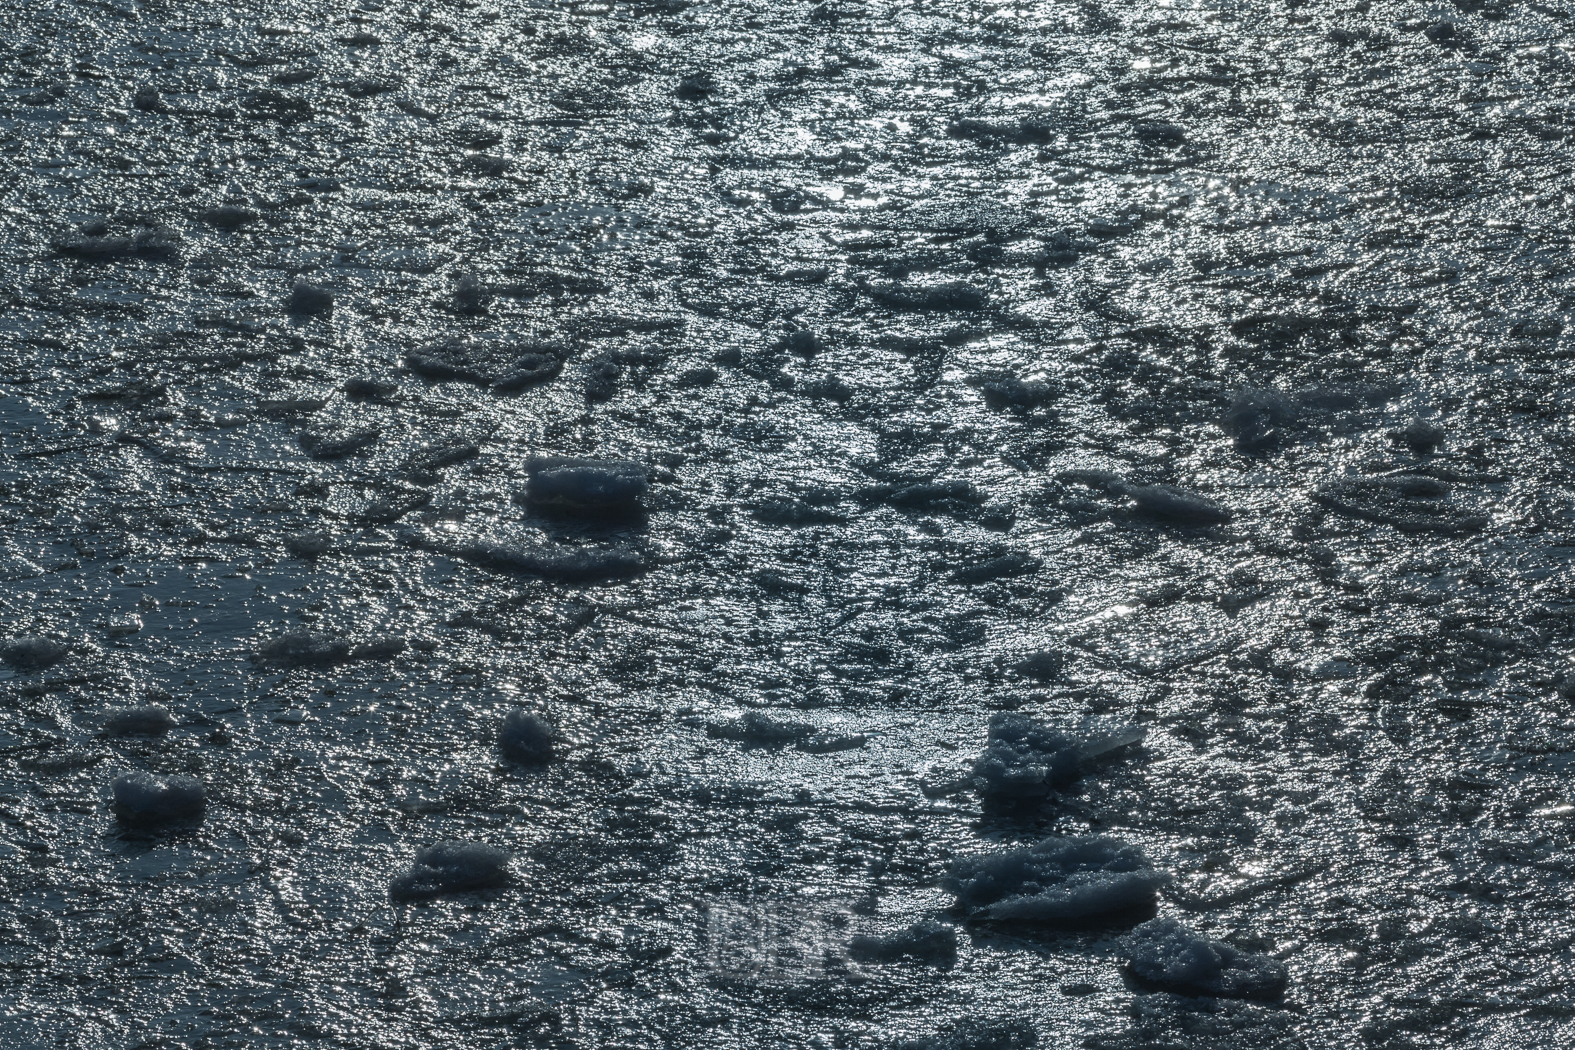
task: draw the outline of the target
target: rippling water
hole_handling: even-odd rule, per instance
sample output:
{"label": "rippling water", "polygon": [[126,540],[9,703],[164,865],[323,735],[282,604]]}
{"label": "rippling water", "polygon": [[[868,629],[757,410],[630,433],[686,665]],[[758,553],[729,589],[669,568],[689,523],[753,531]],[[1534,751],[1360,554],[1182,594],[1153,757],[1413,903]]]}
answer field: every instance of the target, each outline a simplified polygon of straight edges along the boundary
{"label": "rippling water", "polygon": [[[1570,363],[1571,13],[1540,3],[841,3],[235,4],[67,1],[11,5],[0,107],[4,267],[0,349],[0,1044],[17,1047],[884,1046],[998,1018],[1026,1022],[1046,1047],[1555,1047],[1571,1042],[1572,578]],[[954,857],[1091,831],[1135,846],[1170,877],[1158,912],[1288,966],[1285,999],[1258,1005],[1160,992],[1128,974],[1121,926],[1066,930],[968,920],[940,884]],[[992,714],[1010,709],[1067,729],[1095,716],[1148,733],[1039,805],[986,806],[968,775]],[[651,471],[643,512],[588,520],[523,500],[531,455],[637,460]],[[510,854],[508,884],[411,901],[388,892],[424,846],[481,841]],[[130,770],[197,776],[208,792],[201,825],[136,826],[110,814],[111,781]],[[849,944],[930,921],[959,933],[955,959],[861,957]],[[550,764],[504,762],[497,728],[516,707],[541,713],[559,734]],[[105,735],[105,718],[130,704],[162,704],[179,724],[162,738]]]}

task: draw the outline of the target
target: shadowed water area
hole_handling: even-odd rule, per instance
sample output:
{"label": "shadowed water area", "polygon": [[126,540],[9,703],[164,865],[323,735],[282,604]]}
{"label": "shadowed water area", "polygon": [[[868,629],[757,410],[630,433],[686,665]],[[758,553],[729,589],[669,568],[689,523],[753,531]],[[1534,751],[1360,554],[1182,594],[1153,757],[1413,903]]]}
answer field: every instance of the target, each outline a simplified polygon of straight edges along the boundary
{"label": "shadowed water area", "polygon": [[[1575,16],[1561,3],[776,2],[259,4],[15,1],[0,55],[0,1045],[23,1048],[858,1047],[1088,1047],[1092,1049],[1556,1047],[1573,1042],[1575,647],[1570,304]],[[1088,923],[1017,921],[1083,906],[1077,883],[1051,906],[956,879],[1087,853],[1207,942],[1154,925],[1135,974],[1125,911]],[[1245,962],[1188,987],[1163,953],[1198,942]],[[1038,851],[1041,838],[1092,835],[1116,842]],[[589,488],[578,461],[629,461]],[[1267,988],[1258,1002],[1198,992]]]}

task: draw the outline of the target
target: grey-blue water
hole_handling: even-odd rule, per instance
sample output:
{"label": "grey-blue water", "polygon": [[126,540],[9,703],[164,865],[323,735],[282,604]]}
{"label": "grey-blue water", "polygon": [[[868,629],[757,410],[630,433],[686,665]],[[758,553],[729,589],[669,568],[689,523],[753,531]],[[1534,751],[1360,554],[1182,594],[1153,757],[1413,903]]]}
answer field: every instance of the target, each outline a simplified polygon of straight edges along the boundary
{"label": "grey-blue water", "polygon": [[[0,1047],[888,1047],[1293,1048],[1570,1046],[1575,717],[1570,304],[1572,13],[1562,3],[776,2],[262,4],[11,0],[0,54]],[[1048,836],[1053,855],[1140,856],[1119,887],[1136,911],[1063,921],[1116,883],[978,888],[969,874]],[[1157,984],[1173,944],[1246,955],[1254,984]],[[1007,711],[1072,740],[990,765],[987,725]],[[595,485],[531,482],[533,455],[637,462]],[[133,772],[200,780],[170,793]]]}

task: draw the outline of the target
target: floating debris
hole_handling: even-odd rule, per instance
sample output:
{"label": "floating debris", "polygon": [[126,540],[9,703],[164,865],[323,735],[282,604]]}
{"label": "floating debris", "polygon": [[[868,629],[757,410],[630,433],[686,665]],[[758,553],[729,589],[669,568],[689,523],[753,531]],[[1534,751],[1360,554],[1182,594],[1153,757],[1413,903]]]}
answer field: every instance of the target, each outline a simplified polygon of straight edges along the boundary
{"label": "floating debris", "polygon": [[179,775],[160,777],[144,772],[134,772],[117,777],[112,784],[113,799],[112,810],[123,823],[130,825],[152,825],[199,820],[205,815],[206,797],[203,784],[194,777]]}
{"label": "floating debris", "polygon": [[1131,971],[1140,978],[1182,994],[1223,996],[1237,998],[1274,999],[1282,995],[1288,982],[1288,970],[1283,963],[1265,955],[1242,951],[1226,943],[1199,935],[1173,919],[1164,917],[1151,920],[1135,928],[1124,940]]}

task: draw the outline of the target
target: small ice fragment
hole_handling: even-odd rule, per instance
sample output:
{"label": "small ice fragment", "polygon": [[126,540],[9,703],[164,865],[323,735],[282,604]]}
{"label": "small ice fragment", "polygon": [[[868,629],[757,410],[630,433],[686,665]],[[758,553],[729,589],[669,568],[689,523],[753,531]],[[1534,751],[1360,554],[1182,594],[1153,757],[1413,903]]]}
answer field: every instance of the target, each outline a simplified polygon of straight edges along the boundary
{"label": "small ice fragment", "polygon": [[390,895],[395,899],[418,899],[448,893],[489,888],[505,884],[508,880],[509,853],[492,846],[475,842],[445,841],[418,850],[413,868],[390,881]]}
{"label": "small ice fragment", "polygon": [[285,534],[282,541],[287,551],[294,557],[304,559],[316,558],[326,552],[331,544],[331,538],[327,533],[309,531]]}
{"label": "small ice fragment", "polygon": [[1260,452],[1282,440],[1299,415],[1300,407],[1296,400],[1279,391],[1269,389],[1251,388],[1237,392],[1221,421],[1221,427],[1241,452]]}
{"label": "small ice fragment", "polygon": [[332,313],[334,306],[334,295],[330,289],[312,284],[298,277],[285,304],[287,313],[305,316],[327,315]]}
{"label": "small ice fragment", "polygon": [[1025,381],[1015,376],[1004,379],[985,383],[982,388],[982,394],[987,406],[996,409],[1012,409],[1019,410],[1030,409],[1049,400],[1052,395],[1051,388],[1043,382]]}
{"label": "small ice fragment", "polygon": [[485,285],[474,273],[465,273],[458,276],[454,293],[454,302],[456,309],[463,313],[482,314],[487,312],[491,294]]}
{"label": "small ice fragment", "polygon": [[707,733],[714,737],[732,740],[755,746],[780,746],[811,736],[813,728],[805,724],[776,719],[761,711],[748,711],[738,720],[707,724]]}
{"label": "small ice fragment", "polygon": [[162,736],[178,724],[166,708],[156,705],[120,708],[112,711],[106,717],[103,724],[104,733],[111,736]]}
{"label": "small ice fragment", "polygon": [[1420,419],[1413,419],[1406,426],[1395,432],[1394,437],[1407,446],[1418,455],[1431,453],[1443,442],[1446,436],[1445,431],[1439,425]]}
{"label": "small ice fragment", "polygon": [[1169,875],[1155,870],[1141,850],[1109,837],[1048,838],[1035,845],[988,855],[958,858],[940,882],[974,918],[1049,924],[1078,924],[1114,919],[1153,907],[1158,890],[1169,881]]}
{"label": "small ice fragment", "polygon": [[388,660],[404,652],[409,645],[403,637],[388,636],[372,639],[352,649],[350,655],[351,660]]}
{"label": "small ice fragment", "polygon": [[60,642],[41,636],[32,635],[11,638],[0,642],[0,660],[19,671],[39,671],[54,665],[67,655],[69,648]]}
{"label": "small ice fragment", "polygon": [[346,379],[340,389],[348,396],[356,398],[389,398],[399,391],[399,385],[396,379],[374,376],[359,376]]}
{"label": "small ice fragment", "polygon": [[868,738],[863,734],[848,734],[820,731],[798,740],[795,746],[801,751],[813,754],[821,754],[861,748],[866,745]]}
{"label": "small ice fragment", "polygon": [[1284,964],[1268,956],[1241,951],[1224,942],[1210,939],[1192,931],[1171,918],[1156,918],[1137,927],[1125,940],[1125,947],[1130,955],[1129,968],[1139,977],[1184,994],[1263,999],[1277,998],[1284,992],[1289,972]]}
{"label": "small ice fragment", "polygon": [[972,311],[982,309],[987,301],[984,291],[963,281],[949,281],[934,283],[869,282],[862,289],[872,298],[888,306],[899,309],[934,311]]}
{"label": "small ice fragment", "polygon": [[890,936],[857,935],[850,939],[847,954],[856,961],[891,962],[907,957],[929,963],[942,963],[956,958],[958,945],[957,933],[953,927],[934,921],[920,922]]}
{"label": "small ice fragment", "polygon": [[153,84],[145,84],[138,87],[134,93],[132,102],[133,108],[140,111],[156,113],[169,113],[169,108],[162,98],[159,89]]}
{"label": "small ice fragment", "polygon": [[259,212],[249,208],[232,205],[224,205],[210,209],[202,214],[202,219],[210,225],[220,229],[235,230],[256,221],[261,217]]}
{"label": "small ice fragment", "polygon": [[316,459],[331,459],[342,458],[370,446],[380,437],[380,431],[375,428],[345,430],[303,431],[298,437],[298,443],[307,454]]}
{"label": "small ice fragment", "polygon": [[143,629],[145,623],[140,616],[135,614],[125,614],[110,617],[106,629],[111,636],[123,636],[137,633]]}
{"label": "small ice fragment", "polygon": [[523,763],[544,763],[553,759],[555,735],[550,725],[541,716],[516,708],[508,713],[500,726],[498,740],[500,750],[507,760]]}
{"label": "small ice fragment", "polygon": [[112,783],[113,811],[123,823],[144,825],[198,819],[205,815],[205,788],[197,778],[180,775],[163,778],[144,772],[134,772],[117,777]]}
{"label": "small ice fragment", "polygon": [[1026,1050],[1038,1046],[1038,1035],[1031,1023],[1021,1019],[998,1018],[989,1020],[970,1019],[959,1022],[946,1033],[914,1040],[907,1040],[896,1044],[894,1050]]}
{"label": "small ice fragment", "polygon": [[1041,680],[1048,680],[1057,677],[1065,666],[1066,659],[1064,654],[1052,651],[1042,650],[1028,654],[1011,666],[1021,675]]}
{"label": "small ice fragment", "polygon": [[645,563],[637,553],[623,548],[602,549],[580,548],[556,544],[545,544],[529,547],[511,545],[491,540],[481,540],[450,552],[455,555],[494,571],[520,573],[569,582],[583,582],[634,575],[644,571]]}
{"label": "small ice fragment", "polygon": [[1122,481],[1110,483],[1109,491],[1132,498],[1138,511],[1145,514],[1186,524],[1200,525],[1221,524],[1231,521],[1232,515],[1229,509],[1197,493],[1171,485],[1137,485]]}
{"label": "small ice fragment", "polygon": [[548,345],[544,345],[519,355],[502,368],[502,373],[492,384],[494,391],[511,392],[551,379],[562,370],[564,360],[568,355],[567,349]]}
{"label": "small ice fragment", "polygon": [[527,463],[528,481],[525,495],[532,504],[581,513],[605,513],[632,509],[649,488],[648,471],[643,465],[631,461],[582,459],[552,456],[534,456]]}
{"label": "small ice fragment", "polygon": [[270,663],[283,667],[320,666],[344,662],[350,659],[351,645],[348,640],[300,628],[272,639],[260,645],[256,655],[257,661]]}
{"label": "small ice fragment", "polygon": [[1018,552],[1014,552],[957,569],[953,575],[960,582],[974,584],[1005,578],[1012,578],[1030,575],[1038,571],[1043,564],[1040,559]]}

